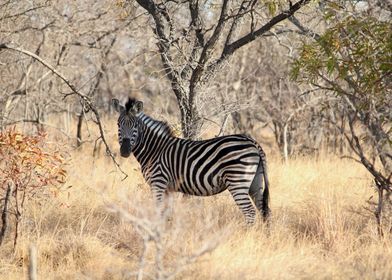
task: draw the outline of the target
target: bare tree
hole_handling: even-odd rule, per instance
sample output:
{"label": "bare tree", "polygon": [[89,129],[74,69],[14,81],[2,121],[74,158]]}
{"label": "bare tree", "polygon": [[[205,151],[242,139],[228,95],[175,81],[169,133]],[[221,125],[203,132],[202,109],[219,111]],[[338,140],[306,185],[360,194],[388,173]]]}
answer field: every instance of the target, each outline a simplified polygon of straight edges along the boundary
{"label": "bare tree", "polygon": [[[205,84],[214,76],[216,72],[221,70],[225,63],[235,52],[256,39],[265,35],[278,24],[291,16],[309,2],[309,0],[301,0],[282,9],[282,11],[268,20],[265,19],[269,7],[258,2],[249,0],[239,1],[232,1],[226,0],[214,2],[202,2],[197,0],[183,1],[164,1],[160,3],[150,0],[137,0],[138,4],[148,12],[153,21],[153,30],[157,39],[157,45],[165,73],[170,82],[172,90],[175,94],[181,115],[181,123],[184,136],[192,138],[198,137],[202,123],[198,107],[198,94],[202,91]],[[278,7],[278,3],[273,3],[274,7]],[[190,19],[184,21],[184,17]]]}

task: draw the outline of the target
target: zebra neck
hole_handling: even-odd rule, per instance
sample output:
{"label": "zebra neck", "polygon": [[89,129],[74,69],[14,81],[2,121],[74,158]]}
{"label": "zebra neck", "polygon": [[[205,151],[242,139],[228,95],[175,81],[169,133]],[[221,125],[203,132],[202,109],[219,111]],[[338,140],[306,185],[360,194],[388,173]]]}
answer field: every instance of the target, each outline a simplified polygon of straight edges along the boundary
{"label": "zebra neck", "polygon": [[172,133],[170,127],[166,123],[158,121],[146,115],[142,114],[139,118],[140,124],[140,136],[137,144],[134,151],[134,154],[136,158],[141,165],[142,169],[144,169],[149,165],[156,160],[160,153],[166,146],[170,141],[171,138],[173,138]]}

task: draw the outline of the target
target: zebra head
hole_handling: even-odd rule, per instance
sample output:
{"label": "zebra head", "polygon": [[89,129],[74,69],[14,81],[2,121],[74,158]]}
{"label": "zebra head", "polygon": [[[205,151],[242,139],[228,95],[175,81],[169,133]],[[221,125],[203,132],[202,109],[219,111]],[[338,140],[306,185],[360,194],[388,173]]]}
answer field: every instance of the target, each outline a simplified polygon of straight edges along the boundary
{"label": "zebra head", "polygon": [[120,147],[120,153],[122,157],[129,157],[133,149],[137,143],[139,139],[140,133],[139,129],[140,127],[139,116],[141,115],[143,108],[143,103],[134,99],[129,98],[125,106],[121,105],[118,99],[112,99],[112,103],[116,111],[120,114],[118,120],[118,135]]}

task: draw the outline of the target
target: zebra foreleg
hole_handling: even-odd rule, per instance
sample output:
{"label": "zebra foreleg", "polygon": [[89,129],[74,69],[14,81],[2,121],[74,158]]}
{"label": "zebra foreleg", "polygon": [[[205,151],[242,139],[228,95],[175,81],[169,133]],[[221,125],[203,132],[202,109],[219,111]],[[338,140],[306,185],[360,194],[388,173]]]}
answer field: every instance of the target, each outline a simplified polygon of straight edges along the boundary
{"label": "zebra foreleg", "polygon": [[255,217],[256,215],[255,208],[252,203],[249,194],[249,189],[245,187],[229,187],[228,189],[233,197],[236,203],[244,215],[245,217],[246,223],[252,225],[255,221]]}

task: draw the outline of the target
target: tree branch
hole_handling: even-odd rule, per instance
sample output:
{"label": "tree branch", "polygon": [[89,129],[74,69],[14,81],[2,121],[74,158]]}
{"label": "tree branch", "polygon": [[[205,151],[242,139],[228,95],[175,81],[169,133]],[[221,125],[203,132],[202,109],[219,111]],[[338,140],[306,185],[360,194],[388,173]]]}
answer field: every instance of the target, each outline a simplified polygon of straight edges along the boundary
{"label": "tree branch", "polygon": [[89,97],[79,92],[76,88],[63,74],[58,71],[48,63],[41,58],[35,54],[26,50],[16,47],[5,44],[0,44],[0,49],[6,49],[18,52],[33,58],[39,62],[48,69],[54,74],[58,77],[72,90],[72,94],[76,94],[82,101],[95,115],[100,134],[100,137],[105,145],[107,154],[111,157],[113,161],[120,171],[124,176],[123,180],[127,178],[128,176],[122,169],[119,164],[116,160],[106,140],[103,129],[99,113],[97,109]]}
{"label": "tree branch", "polygon": [[219,19],[216,27],[215,28],[213,33],[205,45],[200,56],[198,63],[192,74],[190,81],[190,95],[189,97],[192,101],[194,89],[196,85],[200,79],[204,70],[204,67],[210,57],[209,53],[213,49],[219,38],[221,34],[225,24],[226,20],[225,20],[227,12],[228,6],[228,0],[224,0],[222,5]]}
{"label": "tree branch", "polygon": [[154,32],[158,37],[158,44],[159,51],[165,72],[171,83],[172,88],[178,100],[180,100],[187,97],[184,94],[185,91],[182,87],[181,79],[178,73],[173,66],[173,60],[169,52],[170,44],[170,38],[167,37],[165,30],[165,25],[168,24],[170,32],[172,32],[173,26],[169,16],[164,6],[164,4],[158,5],[152,0],[136,0],[139,5],[141,6],[153,17],[155,24]]}
{"label": "tree branch", "polygon": [[225,44],[224,45],[225,47],[229,45],[231,43],[232,39],[233,36],[240,22],[239,19],[247,13],[249,12],[248,9],[248,7],[253,3],[249,0],[243,0],[240,7],[235,15],[231,16],[234,18],[230,27],[230,29],[226,38]]}
{"label": "tree branch", "polygon": [[24,15],[24,16],[28,16],[27,13],[43,8],[48,6],[47,5],[43,5],[41,6],[37,6],[15,14],[10,15],[6,15],[1,18],[0,17],[0,21],[7,19],[8,19],[21,16]]}
{"label": "tree branch", "polygon": [[318,40],[320,39],[320,35],[317,33],[302,25],[300,21],[293,15],[292,16],[288,18],[290,22],[292,22],[302,33],[303,34],[315,39]]}
{"label": "tree branch", "polygon": [[194,30],[195,34],[195,37],[192,44],[192,50],[187,60],[186,64],[181,72],[181,79],[188,79],[192,69],[196,61],[196,58],[200,53],[205,44],[205,40],[203,30],[203,23],[200,17],[199,10],[199,0],[189,0],[189,8],[191,16],[191,20],[189,28],[184,35],[184,37],[187,36],[190,31]]}
{"label": "tree branch", "polygon": [[248,34],[233,42],[228,44],[225,46],[219,59],[211,65],[210,69],[216,68],[220,64],[227,58],[230,56],[237,50],[261,36],[271,29],[274,26],[280,22],[294,15],[294,13],[310,2],[310,0],[301,0],[293,5],[291,5],[289,9],[272,18],[271,20],[261,27],[255,31]]}
{"label": "tree branch", "polygon": [[357,118],[357,114],[354,114],[354,116],[350,116],[348,113],[348,122],[350,130],[350,136],[345,131],[341,131],[347,140],[352,149],[355,153],[360,159],[360,161],[365,168],[372,174],[377,185],[391,193],[392,189],[392,185],[391,178],[392,173],[389,175],[384,176],[382,173],[377,170],[375,165],[367,158],[364,151],[360,140],[355,131],[354,123]]}

